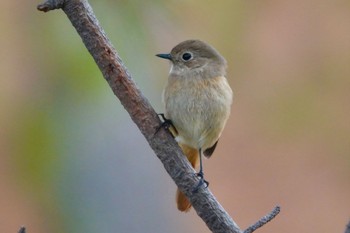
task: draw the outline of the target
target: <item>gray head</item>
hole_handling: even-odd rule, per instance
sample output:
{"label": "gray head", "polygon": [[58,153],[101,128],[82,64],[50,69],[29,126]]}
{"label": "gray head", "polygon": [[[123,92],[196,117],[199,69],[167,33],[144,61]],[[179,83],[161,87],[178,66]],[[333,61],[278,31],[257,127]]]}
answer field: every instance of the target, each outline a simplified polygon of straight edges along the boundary
{"label": "gray head", "polygon": [[172,63],[171,74],[179,75],[183,75],[194,72],[198,73],[202,73],[209,78],[219,76],[224,76],[226,68],[226,61],[218,52],[218,51],[208,44],[202,41],[198,40],[187,40],[180,43],[173,48],[169,54],[157,54],[156,56],[166,59],[170,60]]}

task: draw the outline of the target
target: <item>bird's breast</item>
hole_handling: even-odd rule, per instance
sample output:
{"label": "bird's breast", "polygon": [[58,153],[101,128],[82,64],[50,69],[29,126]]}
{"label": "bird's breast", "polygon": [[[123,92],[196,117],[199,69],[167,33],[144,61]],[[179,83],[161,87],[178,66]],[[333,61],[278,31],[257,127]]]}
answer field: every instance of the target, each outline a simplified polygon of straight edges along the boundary
{"label": "bird's breast", "polygon": [[205,149],[213,145],[218,139],[230,113],[230,108],[233,96],[232,91],[225,77],[219,76],[214,78],[206,79],[196,76],[190,78],[178,77],[170,77],[163,94],[163,100],[165,104],[165,112],[167,117],[172,121],[178,132],[177,140],[181,143],[197,148]]}

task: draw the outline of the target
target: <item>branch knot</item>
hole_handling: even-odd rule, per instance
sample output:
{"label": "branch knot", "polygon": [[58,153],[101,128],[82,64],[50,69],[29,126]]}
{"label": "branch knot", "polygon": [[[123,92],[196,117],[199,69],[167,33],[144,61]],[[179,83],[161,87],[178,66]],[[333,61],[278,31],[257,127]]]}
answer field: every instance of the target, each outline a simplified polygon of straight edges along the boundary
{"label": "branch knot", "polygon": [[37,8],[40,11],[46,12],[57,9],[63,8],[64,4],[65,4],[65,0],[48,0],[43,3],[38,5]]}

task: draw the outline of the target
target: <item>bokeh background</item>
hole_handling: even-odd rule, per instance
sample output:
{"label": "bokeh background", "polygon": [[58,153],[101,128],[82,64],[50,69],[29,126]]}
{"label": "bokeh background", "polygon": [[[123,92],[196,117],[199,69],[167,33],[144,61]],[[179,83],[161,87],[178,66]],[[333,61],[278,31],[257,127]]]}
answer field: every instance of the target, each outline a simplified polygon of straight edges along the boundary
{"label": "bokeh background", "polygon": [[[161,93],[166,81],[169,65],[163,60],[157,59],[153,54],[169,51],[177,43],[190,38],[198,38],[209,42],[227,58],[229,64],[228,79],[236,94],[231,115],[214,156],[205,162],[206,177],[210,182],[210,188],[220,202],[241,227],[245,228],[267,213],[277,204],[282,207],[282,213],[258,232],[343,232],[350,215],[350,0],[301,0],[289,1],[267,0],[186,1],[90,0],[97,17],[142,91],[158,112],[162,112]],[[43,13],[36,10],[37,0],[18,1],[2,0],[0,7],[0,233],[16,232],[21,225],[26,225],[28,233],[81,233],[126,232],[141,233],[210,232],[193,211],[183,214],[176,210],[174,199],[176,187],[104,80],[63,11]]]}

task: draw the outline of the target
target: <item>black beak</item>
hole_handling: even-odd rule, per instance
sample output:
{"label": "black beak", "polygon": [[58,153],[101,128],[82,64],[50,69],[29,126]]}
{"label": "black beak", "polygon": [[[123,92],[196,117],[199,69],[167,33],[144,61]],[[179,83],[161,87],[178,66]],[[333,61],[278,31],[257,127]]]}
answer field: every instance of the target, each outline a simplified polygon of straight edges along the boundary
{"label": "black beak", "polygon": [[171,54],[156,54],[156,56],[157,56],[164,59],[172,60],[172,58]]}

